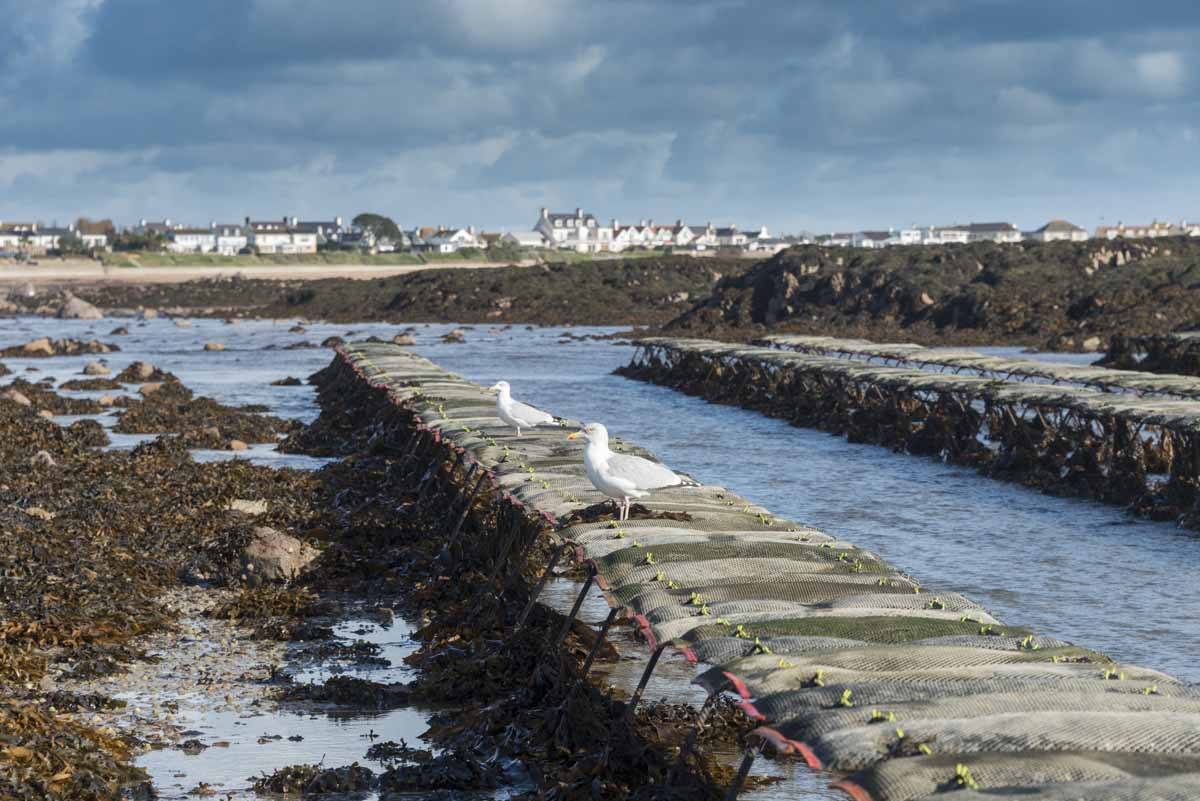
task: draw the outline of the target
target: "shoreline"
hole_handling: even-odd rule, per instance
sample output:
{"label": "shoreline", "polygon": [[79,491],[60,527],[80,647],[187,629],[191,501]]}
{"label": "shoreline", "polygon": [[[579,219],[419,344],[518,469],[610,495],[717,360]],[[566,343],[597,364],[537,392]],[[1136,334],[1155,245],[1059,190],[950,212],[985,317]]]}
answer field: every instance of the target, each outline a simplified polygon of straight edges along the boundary
{"label": "shoreline", "polygon": [[64,260],[40,263],[36,266],[0,264],[0,286],[29,283],[35,286],[49,286],[67,284],[77,287],[117,284],[168,284],[204,280],[235,278],[280,281],[312,281],[337,278],[361,281],[440,269],[492,269],[504,267],[526,267],[536,265],[538,261],[528,260],[517,263],[468,261],[437,261],[424,264],[312,264],[308,263],[280,264],[119,267],[88,260]]}

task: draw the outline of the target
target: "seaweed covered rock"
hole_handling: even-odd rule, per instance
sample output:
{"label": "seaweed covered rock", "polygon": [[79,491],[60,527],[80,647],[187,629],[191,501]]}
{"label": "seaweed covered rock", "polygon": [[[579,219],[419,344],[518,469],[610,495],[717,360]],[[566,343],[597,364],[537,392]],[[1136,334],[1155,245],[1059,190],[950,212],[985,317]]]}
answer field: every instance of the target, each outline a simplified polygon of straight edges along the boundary
{"label": "seaweed covered rock", "polygon": [[253,528],[250,540],[242,551],[242,572],[267,581],[290,581],[302,574],[319,554],[317,549],[297,538],[269,527],[261,526]]}
{"label": "seaweed covered rock", "polygon": [[296,422],[267,416],[250,409],[229,407],[207,397],[197,397],[178,380],[170,378],[161,382],[148,382],[139,388],[143,398],[129,400],[114,429],[121,433],[166,433],[178,435],[188,447],[228,449],[232,441],[239,440],[244,443],[268,443],[299,428]]}
{"label": "seaweed covered rock", "polygon": [[323,768],[319,765],[297,765],[281,768],[269,775],[255,779],[252,786],[255,793],[268,793],[290,795],[309,795],[357,793],[374,789],[375,777],[371,769],[355,764],[337,768]]}
{"label": "seaweed covered rock", "polygon": [[663,327],[667,333],[738,338],[759,336],[764,330],[864,338],[880,341],[986,344],[1006,342],[1084,350],[1098,347],[1115,334],[1160,333],[1193,323],[1200,242],[1181,237],[1167,241],[1128,242],[976,243],[958,246],[922,246],[869,249],[805,246],[792,248],[754,266],[744,274],[724,277],[709,296]]}

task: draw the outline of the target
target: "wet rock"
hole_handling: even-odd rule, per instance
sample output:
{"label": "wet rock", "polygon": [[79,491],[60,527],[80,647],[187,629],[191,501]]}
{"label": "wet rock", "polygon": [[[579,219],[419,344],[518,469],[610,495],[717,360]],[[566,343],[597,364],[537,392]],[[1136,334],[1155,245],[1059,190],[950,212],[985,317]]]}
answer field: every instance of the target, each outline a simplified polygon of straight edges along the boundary
{"label": "wet rock", "polygon": [[345,344],[345,340],[337,336],[328,337],[320,343],[321,347],[326,348],[334,348]]}
{"label": "wet rock", "polygon": [[26,395],[19,391],[12,389],[0,392],[0,399],[8,400],[22,406],[28,407],[33,404]]}
{"label": "wet rock", "polygon": [[138,315],[138,319],[143,321],[150,320],[157,318],[159,314],[157,310],[152,308],[142,308]]}
{"label": "wet rock", "polygon": [[161,375],[161,372],[150,363],[143,361],[136,361],[127,367],[118,374],[117,379],[129,383],[143,382],[151,379],[157,374]]}
{"label": "wet rock", "polygon": [[250,541],[243,550],[242,565],[244,572],[263,580],[291,580],[303,573],[319,554],[317,549],[292,536],[269,527],[257,527],[253,529]]}
{"label": "wet rock", "polygon": [[29,459],[32,466],[53,467],[58,466],[52,455],[47,450],[40,450]]}
{"label": "wet rock", "polygon": [[445,334],[441,338],[442,343],[453,344],[463,343],[466,341],[464,328],[456,328]]}
{"label": "wet rock", "polygon": [[207,342],[204,346],[204,350],[214,352],[221,351],[225,351],[225,344],[218,342]]}
{"label": "wet rock", "polygon": [[291,333],[304,333],[308,330],[302,325],[297,324],[292,326],[287,330]]}
{"label": "wet rock", "polygon": [[178,319],[174,321],[174,325],[179,328],[191,328],[193,324],[190,320],[184,319]]}
{"label": "wet rock", "polygon": [[109,336],[123,336],[129,334],[129,330],[122,326],[114,329],[110,332]]}
{"label": "wet rock", "polygon": [[254,516],[265,514],[268,510],[268,502],[264,500],[234,499],[229,504],[227,508],[232,511]]}
{"label": "wet rock", "polygon": [[140,385],[138,389],[139,394],[143,396],[149,396],[159,391],[163,388],[164,384],[163,382],[148,382]]}
{"label": "wet rock", "polygon": [[182,742],[178,745],[179,750],[186,754],[191,756],[198,755],[209,747],[197,739],[190,739]]}
{"label": "wet rock", "polygon": [[410,347],[416,344],[415,338],[410,334],[401,334],[394,336],[391,340],[393,344],[406,347]]}
{"label": "wet rock", "polygon": [[112,372],[107,366],[98,361],[94,361],[87,364],[83,369],[82,373],[89,376],[98,377],[109,376]]}
{"label": "wet rock", "polygon": [[36,339],[24,344],[21,348],[22,352],[27,355],[44,355],[49,356],[54,355],[55,351],[49,338],[44,337]]}
{"label": "wet rock", "polygon": [[377,606],[372,611],[372,617],[382,628],[389,628],[394,624],[395,618],[395,613],[392,608],[383,606]]}
{"label": "wet rock", "polygon": [[287,377],[270,382],[272,386],[299,386],[304,383],[298,378],[289,376]]}
{"label": "wet rock", "polygon": [[103,319],[104,315],[97,307],[75,296],[67,291],[64,295],[64,302],[57,315],[61,319],[77,319],[96,320]]}
{"label": "wet rock", "polygon": [[227,446],[230,451],[245,451],[248,447],[247,443],[238,439],[231,439]]}
{"label": "wet rock", "polygon": [[109,407],[113,406],[116,402],[116,398],[111,395],[104,395],[99,398],[97,402],[102,406]]}

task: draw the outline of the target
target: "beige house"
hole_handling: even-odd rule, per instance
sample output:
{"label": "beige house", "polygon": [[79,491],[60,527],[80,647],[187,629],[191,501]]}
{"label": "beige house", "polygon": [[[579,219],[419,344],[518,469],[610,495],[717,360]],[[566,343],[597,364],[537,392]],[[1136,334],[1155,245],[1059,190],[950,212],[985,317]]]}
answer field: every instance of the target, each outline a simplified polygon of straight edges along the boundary
{"label": "beige house", "polygon": [[1042,242],[1065,241],[1085,241],[1089,238],[1086,230],[1065,220],[1055,219],[1036,230],[1025,234],[1026,240]]}

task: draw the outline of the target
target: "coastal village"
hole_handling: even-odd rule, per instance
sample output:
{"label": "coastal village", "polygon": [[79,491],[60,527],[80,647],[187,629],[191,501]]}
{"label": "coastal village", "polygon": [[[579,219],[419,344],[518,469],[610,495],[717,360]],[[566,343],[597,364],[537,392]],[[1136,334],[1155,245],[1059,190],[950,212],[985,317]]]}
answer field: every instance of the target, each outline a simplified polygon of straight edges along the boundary
{"label": "coastal village", "polygon": [[1026,232],[1012,222],[990,222],[838,232],[773,235],[765,225],[664,222],[643,218],[635,222],[610,219],[607,223],[580,208],[562,213],[541,208],[529,230],[486,232],[472,225],[399,228],[389,233],[337,217],[325,220],[302,220],[294,216],[262,221],[247,217],[240,222],[189,224],[166,218],[159,221],[144,219],[122,230],[109,221],[97,222],[82,218],[66,226],[0,220],[0,259],[69,254],[83,255],[128,248],[131,240],[142,248],[177,254],[208,254],[224,256],[314,254],[321,251],[344,251],[368,254],[404,253],[476,256],[490,249],[518,252],[566,251],[583,254],[613,254],[642,251],[702,254],[718,252],[729,255],[768,256],[795,245],[864,248],[922,245],[954,245],[981,242],[1008,243],[1160,238],[1182,236],[1200,237],[1200,222],[1125,224],[1098,227],[1092,232],[1059,218]]}

